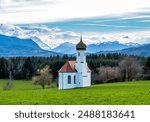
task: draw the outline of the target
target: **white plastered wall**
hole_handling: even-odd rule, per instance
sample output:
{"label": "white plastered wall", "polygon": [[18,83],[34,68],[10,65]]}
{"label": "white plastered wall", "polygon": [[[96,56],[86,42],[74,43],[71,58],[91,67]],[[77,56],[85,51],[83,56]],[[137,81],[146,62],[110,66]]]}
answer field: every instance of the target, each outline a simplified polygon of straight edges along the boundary
{"label": "white plastered wall", "polygon": [[[72,73],[59,73],[59,89],[67,89],[76,88],[77,86],[77,80],[75,84],[74,81],[74,76],[76,76],[76,81],[77,79],[76,72]],[[68,78],[69,74],[71,77],[71,84],[68,84]]]}

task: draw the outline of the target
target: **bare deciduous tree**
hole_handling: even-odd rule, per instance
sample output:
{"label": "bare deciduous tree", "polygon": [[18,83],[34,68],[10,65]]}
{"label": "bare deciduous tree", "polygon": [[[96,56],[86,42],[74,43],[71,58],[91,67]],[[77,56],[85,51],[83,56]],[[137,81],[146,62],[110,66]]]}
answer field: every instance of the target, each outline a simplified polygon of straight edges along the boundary
{"label": "bare deciduous tree", "polygon": [[99,77],[103,82],[107,82],[110,81],[114,79],[120,78],[120,74],[119,69],[118,67],[102,67],[100,68],[99,69]]}
{"label": "bare deciduous tree", "polygon": [[119,67],[121,75],[122,80],[125,81],[130,81],[134,79],[137,79],[139,76],[140,78],[140,76],[142,72],[142,68],[139,62],[133,57],[127,57],[119,63]]}
{"label": "bare deciduous tree", "polygon": [[7,67],[8,77],[9,75],[9,81],[7,81],[3,89],[6,90],[10,90],[13,86],[13,78],[17,73],[21,72],[22,68],[23,62],[17,63],[13,63],[11,58],[8,58],[7,61],[8,61],[7,66],[4,67]]}

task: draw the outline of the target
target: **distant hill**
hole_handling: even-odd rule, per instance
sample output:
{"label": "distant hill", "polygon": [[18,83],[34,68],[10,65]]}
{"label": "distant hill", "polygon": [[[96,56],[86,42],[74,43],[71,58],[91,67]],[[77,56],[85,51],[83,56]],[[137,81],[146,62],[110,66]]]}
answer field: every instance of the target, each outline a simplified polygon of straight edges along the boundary
{"label": "distant hill", "polygon": [[48,51],[42,50],[33,40],[29,39],[21,39],[16,37],[12,37],[1,35],[0,36],[0,57],[8,57],[23,56],[47,56],[56,55],[58,54],[50,51]]}
{"label": "distant hill", "polygon": [[[115,41],[113,42],[104,42],[95,44],[91,44],[87,46],[87,52],[90,53],[95,53],[101,51],[112,51],[119,50],[127,48],[139,46],[139,44],[134,43],[130,43],[124,44],[117,42],[119,41]],[[65,54],[74,54],[76,52],[75,48],[75,44],[69,43],[70,42],[66,42],[62,44],[61,44],[57,47],[53,49],[52,50],[52,51]]]}
{"label": "distant hill", "polygon": [[131,55],[135,55],[144,56],[150,56],[150,44],[144,44],[146,45],[141,45],[143,46],[129,48],[118,51],[120,53]]}
{"label": "distant hill", "polygon": [[113,53],[117,53],[130,55],[143,56],[150,56],[150,44],[146,44],[136,47],[128,48],[120,50],[114,51],[101,51],[96,54],[104,53],[102,54]]}
{"label": "distant hill", "polygon": [[76,51],[75,44],[69,43],[70,42],[66,42],[62,44],[52,50],[52,51],[65,54],[74,54]]}
{"label": "distant hill", "polygon": [[111,42],[107,41],[109,42],[104,42],[96,44],[92,44],[88,45],[87,52],[94,53],[101,51],[112,51],[119,50],[132,47],[138,46],[139,44],[134,43],[130,44],[132,43],[123,44],[118,42],[118,41]]}

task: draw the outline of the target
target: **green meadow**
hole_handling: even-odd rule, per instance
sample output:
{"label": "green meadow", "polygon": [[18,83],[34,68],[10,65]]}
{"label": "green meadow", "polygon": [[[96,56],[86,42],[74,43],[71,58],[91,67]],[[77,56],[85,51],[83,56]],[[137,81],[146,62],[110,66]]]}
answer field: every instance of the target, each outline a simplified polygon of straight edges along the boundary
{"label": "green meadow", "polygon": [[10,90],[3,90],[4,84],[8,81],[6,80],[0,80],[0,105],[90,105],[88,104],[97,105],[150,105],[150,81],[122,82],[105,84],[95,85],[85,88],[81,88],[65,90],[59,90],[56,88],[47,88],[43,90],[41,86],[37,86],[33,85],[31,81],[27,81],[15,80],[13,82],[13,88]]}

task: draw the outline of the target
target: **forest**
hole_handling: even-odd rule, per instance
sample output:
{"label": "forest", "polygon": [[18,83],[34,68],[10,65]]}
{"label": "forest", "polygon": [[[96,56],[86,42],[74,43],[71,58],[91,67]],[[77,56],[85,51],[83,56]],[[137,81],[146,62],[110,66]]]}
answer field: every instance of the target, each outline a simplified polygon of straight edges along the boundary
{"label": "forest", "polygon": [[[129,56],[121,54],[107,54],[106,55],[102,54],[97,54],[99,55],[93,54],[87,55],[87,62],[89,67],[92,71],[92,83],[95,84],[111,82],[127,81],[138,80],[142,80],[144,79],[149,80],[150,78],[150,57]],[[65,55],[64,56],[44,57],[19,57],[7,58],[1,57],[0,60],[0,79],[8,79],[23,80],[21,79],[27,80],[31,80],[33,76],[37,75],[37,71],[47,66],[49,67],[49,71],[52,75],[53,77],[53,81],[57,83],[58,73],[58,71],[63,65],[67,60],[75,60],[75,56],[71,56]]]}

